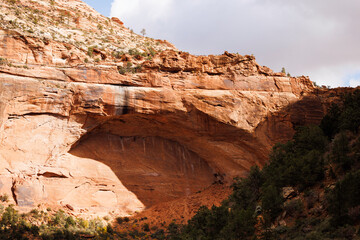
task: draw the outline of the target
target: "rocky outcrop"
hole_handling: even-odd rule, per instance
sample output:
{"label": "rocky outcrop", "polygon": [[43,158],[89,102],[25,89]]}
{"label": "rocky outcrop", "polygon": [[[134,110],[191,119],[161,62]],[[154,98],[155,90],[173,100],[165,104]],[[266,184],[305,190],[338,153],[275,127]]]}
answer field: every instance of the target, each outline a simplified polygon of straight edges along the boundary
{"label": "rocky outcrop", "polygon": [[195,56],[172,49],[134,63],[139,65],[136,71],[129,73],[119,71],[132,60],[128,57],[122,61],[111,57],[102,58],[98,64],[84,63],[82,59],[86,57],[86,51],[53,39],[44,40],[35,36],[26,36],[16,30],[2,30],[0,41],[0,54],[4,60],[0,66],[0,192],[7,193],[18,206],[26,209],[41,204],[67,208],[75,214],[95,215],[129,215],[160,202],[168,201],[192,194],[215,183],[223,184],[237,176],[245,176],[253,165],[261,166],[266,162],[269,151],[275,142],[288,140],[292,135],[295,126],[319,121],[323,114],[321,98],[313,93],[315,88],[307,77],[289,77],[258,65],[254,57],[227,53],[217,56]]}
{"label": "rocky outcrop", "polygon": [[[198,67],[205,57],[186,56],[193,59],[182,62],[182,54],[170,52],[169,56],[174,62],[162,60],[166,52],[144,64],[143,73],[120,75],[115,67],[107,66],[62,68],[34,65],[26,69],[4,65],[0,67],[1,121],[1,163],[3,167],[1,175],[2,191],[9,192],[19,206],[31,207],[40,203],[65,206],[69,203],[77,212],[92,213],[115,211],[120,214],[128,214],[161,201],[170,200],[193,193],[206,187],[217,181],[224,181],[236,176],[244,176],[252,165],[263,165],[266,161],[269,150],[275,141],[288,139],[292,135],[294,125],[319,120],[322,115],[322,107],[317,99],[309,95],[314,89],[307,78],[290,78],[269,72],[264,73],[251,57],[221,55],[208,58],[209,62],[204,71]],[[194,72],[186,71],[193,65]],[[220,64],[216,59],[224,59]],[[180,60],[175,60],[174,53]],[[237,66],[234,62],[245,66]]]}
{"label": "rocky outcrop", "polygon": [[121,26],[124,26],[124,23],[119,19],[115,17],[112,17],[111,20],[117,23]]}
{"label": "rocky outcrop", "polygon": [[108,63],[117,61],[120,56],[129,51],[137,51],[143,55],[168,49],[177,49],[172,45],[165,41],[157,40],[137,35],[131,30],[123,26],[123,23],[119,19],[115,18],[110,19],[101,15],[82,1],[78,0],[58,0],[54,1],[44,0],[31,1],[25,0],[18,0],[14,1],[0,1],[0,37],[2,44],[0,48],[0,56],[7,58],[10,62],[32,64],[40,64],[64,66],[73,65],[71,66],[87,63]]}

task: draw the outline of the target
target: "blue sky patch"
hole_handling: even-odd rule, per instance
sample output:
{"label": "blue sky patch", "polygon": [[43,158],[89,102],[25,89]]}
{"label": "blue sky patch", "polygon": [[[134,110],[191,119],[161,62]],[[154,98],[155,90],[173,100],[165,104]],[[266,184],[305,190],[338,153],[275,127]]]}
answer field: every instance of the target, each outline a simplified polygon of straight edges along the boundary
{"label": "blue sky patch", "polygon": [[100,0],[102,1],[96,0],[85,0],[83,1],[92,7],[97,11],[103,15],[107,17],[111,16],[110,15],[111,5],[113,0]]}
{"label": "blue sky patch", "polygon": [[355,87],[360,85],[360,70],[352,74],[347,75],[345,79],[345,85],[348,86]]}

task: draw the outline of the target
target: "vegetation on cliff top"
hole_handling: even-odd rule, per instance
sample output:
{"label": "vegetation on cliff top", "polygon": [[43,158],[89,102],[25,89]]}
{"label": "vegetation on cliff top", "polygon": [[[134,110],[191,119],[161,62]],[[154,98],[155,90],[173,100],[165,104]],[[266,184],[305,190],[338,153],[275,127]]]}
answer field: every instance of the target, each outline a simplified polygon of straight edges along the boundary
{"label": "vegetation on cliff top", "polygon": [[153,39],[149,37],[145,37],[145,31],[140,35],[136,34],[131,30],[125,27],[119,19],[115,18],[108,18],[100,14],[81,1],[66,1],[59,3],[53,0],[23,1],[25,0],[0,0],[0,27],[5,30],[13,30],[11,34],[19,34],[23,39],[28,38],[36,38],[42,41],[43,43],[36,42],[38,48],[42,48],[44,44],[47,45],[52,41],[60,43],[68,50],[70,57],[72,54],[74,59],[80,58],[86,63],[97,63],[101,61],[114,62],[118,62],[119,58],[124,54],[136,50],[139,54],[135,60],[140,62],[146,60],[158,52],[168,49],[174,49],[176,48],[167,42]]}

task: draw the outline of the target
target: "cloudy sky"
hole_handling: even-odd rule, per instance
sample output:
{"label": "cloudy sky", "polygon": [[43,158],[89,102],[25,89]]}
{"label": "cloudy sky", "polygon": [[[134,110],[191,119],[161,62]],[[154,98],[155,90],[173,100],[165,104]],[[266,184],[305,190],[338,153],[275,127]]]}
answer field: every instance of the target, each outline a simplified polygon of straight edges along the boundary
{"label": "cloudy sky", "polygon": [[175,44],[178,49],[195,54],[221,54],[226,50],[230,52],[237,52],[243,55],[248,54],[254,54],[259,64],[267,66],[278,72],[283,67],[294,76],[301,75],[307,75],[318,84],[335,87],[340,86],[356,86],[360,84],[360,0],[354,0],[212,0],[84,0],[90,5],[106,16],[115,16],[121,19],[126,26],[138,33],[145,27],[148,36],[154,38],[165,39]]}

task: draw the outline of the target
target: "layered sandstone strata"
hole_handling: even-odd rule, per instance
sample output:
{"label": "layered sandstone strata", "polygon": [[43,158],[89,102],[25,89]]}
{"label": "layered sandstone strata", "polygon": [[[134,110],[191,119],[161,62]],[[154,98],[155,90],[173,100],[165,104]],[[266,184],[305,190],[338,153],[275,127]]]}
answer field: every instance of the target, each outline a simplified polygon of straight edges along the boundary
{"label": "layered sandstone strata", "polygon": [[[265,165],[270,150],[274,143],[290,139],[296,126],[319,121],[323,114],[321,99],[314,93],[315,88],[307,77],[289,77],[258,65],[253,57],[227,53],[217,56],[196,56],[178,51],[173,47],[148,59],[142,57],[138,59],[126,54],[120,59],[110,58],[107,50],[96,50],[96,54],[105,56],[96,64],[82,61],[90,54],[85,50],[65,42],[25,35],[20,31],[3,29],[0,35],[0,139],[0,192],[11,196],[11,201],[24,208],[31,208],[40,204],[67,208],[77,214],[92,215],[105,215],[112,214],[129,215],[160,202],[168,201],[192,194],[215,183],[227,183],[234,177],[246,175],[252,165]],[[126,73],[123,68],[131,63],[138,66],[135,73]],[[81,3],[75,0],[66,2]]]}
{"label": "layered sandstone strata", "polygon": [[40,203],[56,205],[70,205],[78,212],[103,212],[116,211],[121,214],[128,214],[161,201],[165,201],[193,193],[206,187],[217,181],[222,181],[237,176],[244,176],[252,165],[263,165],[266,161],[269,150],[276,141],[288,139],[292,135],[294,125],[319,120],[323,114],[320,102],[308,95],[315,89],[307,78],[291,78],[276,74],[257,65],[252,57],[235,55],[196,57],[171,51],[160,54],[150,62],[145,62],[142,73],[123,75],[119,74],[115,66],[81,66],[69,68],[29,65],[25,68],[4,65],[0,67],[1,121],[1,191],[10,194],[19,206],[34,206]]}

